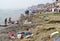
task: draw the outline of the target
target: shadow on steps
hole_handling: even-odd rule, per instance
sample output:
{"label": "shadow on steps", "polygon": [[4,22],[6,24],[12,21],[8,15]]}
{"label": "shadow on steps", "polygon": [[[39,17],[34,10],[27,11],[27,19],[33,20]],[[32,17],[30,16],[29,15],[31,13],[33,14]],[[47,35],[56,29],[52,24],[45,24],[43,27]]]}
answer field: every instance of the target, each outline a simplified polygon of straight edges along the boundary
{"label": "shadow on steps", "polygon": [[57,20],[51,20],[53,21],[49,21],[48,24],[53,23],[60,23],[60,20],[55,21]]}

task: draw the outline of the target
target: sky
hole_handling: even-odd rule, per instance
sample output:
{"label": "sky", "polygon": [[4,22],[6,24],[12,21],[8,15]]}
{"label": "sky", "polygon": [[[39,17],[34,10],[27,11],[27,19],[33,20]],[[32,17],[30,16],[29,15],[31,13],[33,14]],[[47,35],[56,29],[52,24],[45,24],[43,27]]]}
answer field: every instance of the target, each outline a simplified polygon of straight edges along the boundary
{"label": "sky", "polygon": [[53,0],[0,0],[0,9],[18,9],[30,7],[30,6],[40,4],[51,3],[55,1]]}

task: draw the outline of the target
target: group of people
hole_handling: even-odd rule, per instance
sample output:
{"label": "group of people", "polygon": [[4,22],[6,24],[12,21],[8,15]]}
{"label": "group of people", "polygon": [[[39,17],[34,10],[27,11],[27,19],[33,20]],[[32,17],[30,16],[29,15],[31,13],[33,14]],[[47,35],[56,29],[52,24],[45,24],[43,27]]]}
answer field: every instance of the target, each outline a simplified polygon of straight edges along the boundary
{"label": "group of people", "polygon": [[20,40],[24,38],[28,38],[32,37],[33,34],[30,32],[28,28],[27,27],[26,31],[19,32],[17,33],[12,32],[14,31],[10,32],[10,38],[12,39],[16,39]]}
{"label": "group of people", "polygon": [[9,23],[13,23],[11,19],[11,18],[10,16],[8,21],[6,17],[5,20],[5,25],[7,25]]}
{"label": "group of people", "polygon": [[[28,27],[25,31],[14,33],[16,32],[11,31],[9,34],[10,38],[12,39],[16,39],[20,40],[25,38],[26,39],[32,37],[33,35],[29,30],[29,29]],[[29,16],[29,11],[28,10],[25,12],[27,16],[28,14]],[[11,21],[12,23],[11,18],[9,18],[9,22],[8,23],[11,23]],[[7,18],[5,20],[5,24],[7,24]]]}

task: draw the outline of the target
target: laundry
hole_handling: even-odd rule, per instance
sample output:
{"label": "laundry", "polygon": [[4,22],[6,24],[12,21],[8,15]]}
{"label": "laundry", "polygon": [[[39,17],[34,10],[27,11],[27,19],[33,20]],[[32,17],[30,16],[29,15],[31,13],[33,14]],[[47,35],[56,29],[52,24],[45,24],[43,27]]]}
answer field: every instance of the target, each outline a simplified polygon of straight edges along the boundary
{"label": "laundry", "polygon": [[15,39],[15,33],[14,32],[10,32],[10,37],[11,39]]}
{"label": "laundry", "polygon": [[29,21],[25,20],[24,24],[31,24],[33,22],[27,22]]}
{"label": "laundry", "polygon": [[18,33],[17,36],[18,39],[21,39],[22,35],[21,33]]}
{"label": "laundry", "polygon": [[52,33],[51,32],[50,37],[52,37],[60,32],[57,31]]}

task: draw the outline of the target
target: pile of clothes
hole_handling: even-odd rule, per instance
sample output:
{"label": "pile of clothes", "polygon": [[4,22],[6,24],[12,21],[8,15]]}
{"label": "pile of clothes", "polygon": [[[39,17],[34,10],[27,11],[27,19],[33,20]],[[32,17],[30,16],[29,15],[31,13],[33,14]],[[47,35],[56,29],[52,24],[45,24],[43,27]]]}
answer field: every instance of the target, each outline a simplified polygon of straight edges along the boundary
{"label": "pile of clothes", "polygon": [[29,31],[26,31],[18,33],[10,32],[10,38],[13,39],[20,39],[20,40],[24,38],[25,39],[30,38],[34,35]]}

